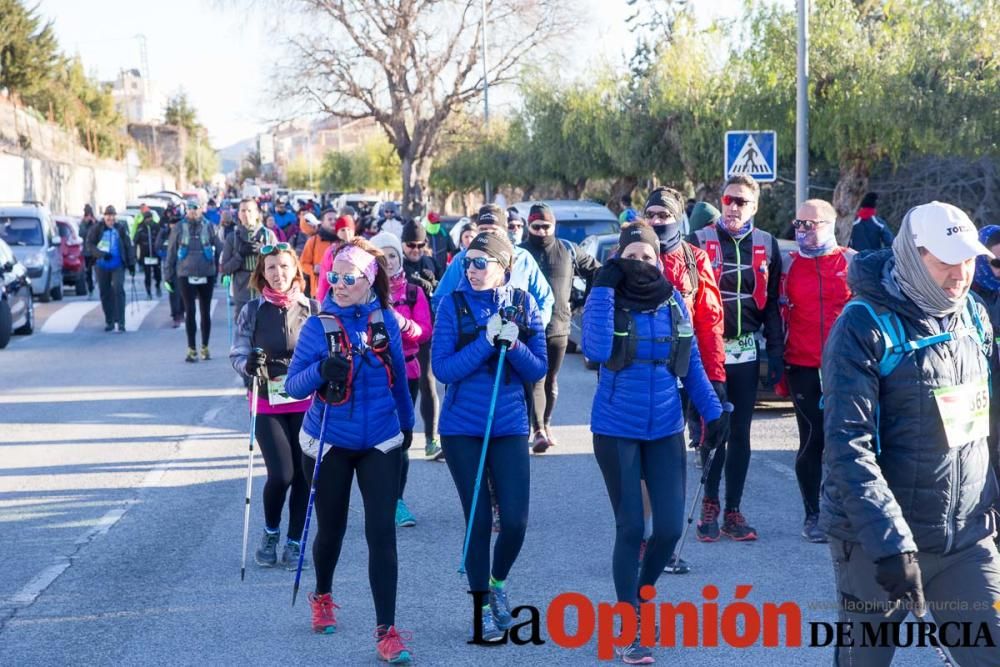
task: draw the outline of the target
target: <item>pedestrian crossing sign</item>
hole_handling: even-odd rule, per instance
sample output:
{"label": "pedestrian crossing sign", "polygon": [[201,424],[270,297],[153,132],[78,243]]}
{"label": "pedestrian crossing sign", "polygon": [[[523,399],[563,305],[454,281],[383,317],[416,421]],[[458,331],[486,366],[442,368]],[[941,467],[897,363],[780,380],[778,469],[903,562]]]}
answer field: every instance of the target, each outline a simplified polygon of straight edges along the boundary
{"label": "pedestrian crossing sign", "polygon": [[776,180],[776,131],[727,131],[725,137],[725,178],[740,174],[748,175],[761,182],[772,182]]}

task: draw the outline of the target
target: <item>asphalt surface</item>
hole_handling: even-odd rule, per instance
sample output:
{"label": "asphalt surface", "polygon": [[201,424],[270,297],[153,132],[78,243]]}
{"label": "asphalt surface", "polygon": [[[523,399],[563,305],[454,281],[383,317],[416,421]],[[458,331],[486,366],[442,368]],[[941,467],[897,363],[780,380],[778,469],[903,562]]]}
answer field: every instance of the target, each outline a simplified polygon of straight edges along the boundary
{"label": "asphalt surface", "polygon": [[[375,664],[373,607],[369,591],[361,503],[355,487],[350,523],[333,587],[340,626],[335,636],[311,635],[306,595],[313,582],[312,571],[303,573],[303,591],[295,608],[290,603],[294,572],[254,567],[251,554],[263,523],[259,499],[264,477],[263,461],[256,457],[250,564],[245,582],[239,576],[248,420],[245,398],[227,360],[225,297],[217,290],[211,361],[185,365],[183,331],[170,328],[166,299],[148,306],[135,331],[105,334],[99,308],[87,312],[73,328],[59,311],[85,298],[38,306],[38,334],[16,338],[0,355],[0,563],[0,665],[259,665],[281,663]],[[560,446],[531,461],[531,512],[525,545],[508,581],[512,603],[540,607],[542,645],[482,647],[465,644],[472,614],[464,578],[457,573],[465,524],[446,465],[422,460],[423,436],[415,436],[407,499],[419,525],[399,531],[398,627],[414,633],[410,646],[419,665],[598,664],[595,640],[573,650],[557,647],[548,633],[544,611],[555,596],[573,590],[595,601],[614,600],[610,564],[615,522],[591,448],[588,424],[596,374],[584,369],[580,355],[570,355],[563,368],[555,434]],[[720,608],[732,600],[738,584],[753,586],[746,599],[759,610],[765,602],[795,601],[801,606],[803,642],[809,643],[809,622],[835,620],[833,578],[828,548],[801,540],[801,505],[793,470],[797,434],[788,406],[759,411],[753,426],[753,455],[743,510],[762,538],[755,543],[699,543],[690,536],[682,554],[695,568],[686,576],[664,575],[658,584],[658,602],[691,601],[704,613],[704,585],[718,587]],[[830,664],[830,648],[765,648],[760,641],[748,648],[654,648],[659,665],[731,665],[737,659],[749,664],[802,665]],[[941,665],[933,651],[899,650],[895,665]],[[45,333],[48,318],[66,328],[70,333]],[[688,499],[700,472],[688,464]]]}

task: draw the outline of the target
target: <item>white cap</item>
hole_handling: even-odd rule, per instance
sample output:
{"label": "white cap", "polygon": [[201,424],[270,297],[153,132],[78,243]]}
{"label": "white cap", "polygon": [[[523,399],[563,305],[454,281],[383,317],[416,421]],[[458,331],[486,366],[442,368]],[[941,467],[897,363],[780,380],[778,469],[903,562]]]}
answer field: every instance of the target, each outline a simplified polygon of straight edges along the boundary
{"label": "white cap", "polygon": [[320,225],[320,221],[311,212],[307,212],[304,217],[305,221],[312,226],[318,228]]}
{"label": "white cap", "polygon": [[916,247],[923,247],[944,263],[955,265],[980,255],[994,256],[978,239],[977,228],[964,211],[950,204],[933,201],[933,202],[915,207],[908,213],[910,225]]}

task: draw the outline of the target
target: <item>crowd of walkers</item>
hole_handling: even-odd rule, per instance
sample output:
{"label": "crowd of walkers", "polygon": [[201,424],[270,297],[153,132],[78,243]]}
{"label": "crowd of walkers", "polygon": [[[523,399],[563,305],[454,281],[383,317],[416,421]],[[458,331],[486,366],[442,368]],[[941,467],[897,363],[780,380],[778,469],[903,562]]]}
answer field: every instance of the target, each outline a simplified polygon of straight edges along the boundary
{"label": "crowd of walkers", "polygon": [[[1000,226],[977,229],[962,211],[936,201],[910,210],[895,238],[876,212],[877,197],[865,196],[847,247],[837,244],[835,210],[826,200],[805,200],[791,222],[797,249],[783,253],[775,237],[754,224],[761,190],[755,179],[735,175],[724,184],[719,204],[687,201],[671,187],[655,188],[640,209],[624,208],[618,244],[603,264],[560,236],[554,210],[540,202],[524,213],[488,204],[447,231],[433,212],[423,220],[404,220],[392,205],[374,222],[351,208],[262,212],[253,198],[211,220],[195,205],[160,222],[143,212],[132,231],[116,221],[112,206],[87,235],[87,250],[95,265],[109,330],[124,328],[124,272],[143,268],[147,295],[166,287],[175,324],[185,323],[188,361],[209,360],[210,304],[216,278],[221,277],[234,327],[230,360],[254,399],[254,434],[268,470],[263,495],[265,525],[254,557],[259,566],[301,570],[311,511],[317,520],[311,554],[316,584],[309,596],[313,632],[332,633],[337,627],[334,578],[349,515],[350,488],[356,476],[362,497],[378,656],[392,664],[411,661],[410,634],[396,629],[397,571],[396,529],[418,524],[404,499],[416,413],[422,416],[425,458],[446,462],[464,512],[463,570],[477,606],[470,637],[499,642],[514,623],[507,585],[529,526],[530,456],[558,446],[552,426],[573,309],[582,307],[582,352],[601,366],[591,412],[594,457],[606,486],[615,528],[610,571],[618,602],[639,607],[639,590],[666,572],[680,574],[693,569],[679,557],[686,501],[686,448],[695,448],[704,491],[694,536],[702,542],[759,540],[769,529],[747,519],[743,501],[751,460],[751,428],[760,385],[791,398],[800,437],[794,467],[801,495],[803,540],[828,544],[837,582],[842,622],[897,621],[911,611],[923,618],[928,601],[1000,599],[1000,561],[993,539],[996,534],[998,412],[991,397],[1000,369],[991,323],[1000,317]],[[987,604],[968,612],[934,608],[935,620],[983,622],[1000,636],[1000,610]],[[893,653],[884,647],[838,648],[837,664],[888,665]],[[638,638],[618,651],[626,664],[653,663],[653,653]],[[989,654],[956,647],[952,656],[962,665],[990,664]],[[586,282],[586,301],[574,303],[573,279]],[[281,544],[281,520],[287,504],[285,543]]]}

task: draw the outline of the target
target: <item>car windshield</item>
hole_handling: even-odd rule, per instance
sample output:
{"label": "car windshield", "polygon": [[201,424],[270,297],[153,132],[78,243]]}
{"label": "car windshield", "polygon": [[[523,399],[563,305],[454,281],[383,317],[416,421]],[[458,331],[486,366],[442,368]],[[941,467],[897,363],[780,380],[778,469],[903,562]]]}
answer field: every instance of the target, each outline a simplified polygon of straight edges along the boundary
{"label": "car windshield", "polygon": [[44,239],[42,226],[39,220],[35,218],[5,217],[0,217],[0,237],[9,244],[13,246],[44,246]]}
{"label": "car windshield", "polygon": [[557,224],[556,229],[557,236],[575,243],[580,243],[586,236],[614,233],[620,232],[620,223],[615,220],[583,220],[575,219],[567,222]]}

